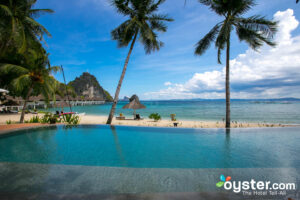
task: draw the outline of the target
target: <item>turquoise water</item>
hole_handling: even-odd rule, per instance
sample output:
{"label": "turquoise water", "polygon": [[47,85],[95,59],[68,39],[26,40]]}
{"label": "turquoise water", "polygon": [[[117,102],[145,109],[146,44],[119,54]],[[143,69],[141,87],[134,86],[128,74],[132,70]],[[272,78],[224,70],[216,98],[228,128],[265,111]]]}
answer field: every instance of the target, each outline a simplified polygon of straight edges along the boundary
{"label": "turquoise water", "polygon": [[0,138],[0,162],[28,163],[45,164],[57,164],[114,167],[143,168],[263,168],[300,168],[300,128],[274,128],[252,129],[234,129],[226,133],[226,129],[184,129],[162,128],[127,127],[93,126],[85,126],[71,127],[59,126],[50,128],[39,128],[35,130],[27,130],[11,135]]}
{"label": "turquoise water", "polygon": [[[300,124],[300,101],[262,101],[258,102],[254,101],[231,101],[231,113],[233,121],[246,122],[261,122],[272,123],[295,124]],[[148,108],[136,111],[142,115],[140,116],[146,117],[153,113],[159,113],[163,119],[170,119],[170,114],[176,114],[177,119],[182,120],[194,120],[217,121],[221,121],[225,116],[225,101],[144,101],[143,103]],[[77,112],[85,112],[86,114],[99,115],[108,115],[112,104],[106,104],[104,105],[82,106],[74,107],[73,110]],[[123,113],[127,116],[132,117],[133,110],[125,110],[121,108],[127,103],[125,102],[119,102],[117,107],[116,114]],[[65,112],[70,109],[65,108]],[[54,111],[55,109],[50,110]]]}
{"label": "turquoise water", "polygon": [[[8,135],[0,137],[0,199],[69,199],[80,200],[84,199],[95,200],[101,199],[144,200],[203,199],[207,200],[226,199],[234,200],[245,199],[299,199],[300,171],[299,147],[300,137],[300,128],[271,128],[249,129],[234,129],[229,132],[223,129],[185,129],[163,128],[91,126],[68,127],[61,126],[14,132]],[[273,183],[295,183],[298,190],[288,190],[286,194],[259,196],[244,196],[243,193],[236,194],[223,188],[217,188],[216,183],[220,181],[220,174],[232,177],[232,181],[269,181]]]}

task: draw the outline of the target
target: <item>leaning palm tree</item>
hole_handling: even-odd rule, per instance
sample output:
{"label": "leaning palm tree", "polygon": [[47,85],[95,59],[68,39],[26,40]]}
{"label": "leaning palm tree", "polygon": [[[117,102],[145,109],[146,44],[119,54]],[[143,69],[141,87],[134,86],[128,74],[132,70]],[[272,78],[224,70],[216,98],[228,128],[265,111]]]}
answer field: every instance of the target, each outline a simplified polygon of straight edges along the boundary
{"label": "leaning palm tree", "polygon": [[38,95],[36,94],[41,94],[45,97],[46,101],[49,100],[50,97],[55,98],[55,90],[57,82],[51,74],[53,72],[57,72],[60,68],[56,66],[51,66],[48,59],[48,55],[43,54],[38,55],[35,51],[31,50],[27,52],[28,54],[28,58],[25,63],[20,65],[14,64],[0,63],[0,72],[8,74],[14,74],[16,77],[12,80],[11,84],[13,85],[16,90],[23,94],[24,102],[22,111],[20,119],[20,123],[23,123],[25,114],[25,110],[30,97],[33,94]]}
{"label": "leaning palm tree", "polygon": [[159,41],[156,31],[162,32],[166,32],[167,27],[164,23],[165,21],[169,22],[173,20],[166,15],[162,15],[156,13],[160,4],[161,4],[166,0],[160,0],[156,1],[152,0],[113,0],[112,3],[116,7],[118,12],[125,16],[130,17],[118,27],[111,32],[112,39],[117,41],[119,47],[127,47],[131,41],[130,47],[123,69],[117,88],[115,94],[112,106],[107,122],[107,124],[111,124],[115,111],[120,91],[127,67],[133,48],[137,39],[141,42],[144,47],[146,53],[149,54],[154,51],[158,51],[163,45],[163,42]]}
{"label": "leaning palm tree", "polygon": [[21,53],[25,51],[27,47],[28,42],[26,42],[27,38],[36,38],[36,40],[43,40],[43,35],[45,34],[51,36],[47,29],[34,19],[44,13],[50,13],[54,12],[50,9],[35,9],[33,8],[37,0],[1,0],[0,3],[0,58],[4,54],[6,50],[11,48],[11,46],[17,47],[17,48]]}
{"label": "leaning palm tree", "polygon": [[209,48],[211,43],[215,41],[215,46],[218,50],[218,61],[221,65],[221,53],[226,47],[226,128],[230,128],[230,46],[231,32],[235,29],[238,37],[240,41],[245,41],[251,48],[255,50],[262,46],[265,43],[273,47],[275,44],[272,40],[274,35],[277,30],[277,23],[266,19],[258,15],[246,18],[244,18],[241,16],[253,7],[255,5],[254,0],[199,0],[199,2],[207,6],[218,15],[224,18],[224,20],[213,27],[211,31],[197,43],[195,53],[197,55],[202,55]]}

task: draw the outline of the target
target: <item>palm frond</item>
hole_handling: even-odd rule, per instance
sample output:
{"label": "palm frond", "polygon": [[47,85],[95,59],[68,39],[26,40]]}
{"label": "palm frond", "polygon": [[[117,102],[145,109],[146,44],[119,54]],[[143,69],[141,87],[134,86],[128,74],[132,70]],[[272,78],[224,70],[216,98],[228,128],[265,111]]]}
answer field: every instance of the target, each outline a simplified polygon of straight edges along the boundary
{"label": "palm frond", "polygon": [[150,22],[151,28],[152,30],[156,30],[161,32],[165,32],[167,31],[167,27],[163,22],[155,20],[151,20]]}
{"label": "palm frond", "polygon": [[59,66],[52,66],[49,68],[49,72],[55,72],[53,73],[60,72],[61,71],[61,67]]}
{"label": "palm frond", "polygon": [[273,37],[274,35],[277,31],[277,22],[268,20],[264,17],[258,16],[260,15],[256,15],[248,18],[237,18],[235,19],[235,23],[239,25],[237,26],[243,26],[244,28],[252,30],[256,32],[261,32],[268,37]]}
{"label": "palm frond", "polygon": [[134,13],[134,12],[129,6],[130,0],[113,0],[111,1],[112,7],[113,5],[116,9],[117,7],[117,12],[121,14],[126,16],[127,15],[133,15]]}
{"label": "palm frond", "polygon": [[212,6],[214,4],[214,0],[199,0],[199,2],[207,6]]}
{"label": "palm frond", "polygon": [[[226,14],[227,10],[225,6],[223,6],[223,0],[199,0],[199,2],[207,6],[213,11],[217,13],[219,15],[224,16]],[[229,0],[225,1],[227,2]]]}
{"label": "palm frond", "polygon": [[51,9],[31,9],[29,12],[30,16],[34,18],[40,17],[42,14],[50,13],[54,13],[55,12]]}
{"label": "palm frond", "polygon": [[12,81],[12,84],[17,91],[23,91],[23,89],[33,84],[32,83],[30,76],[28,75],[30,74],[25,74],[21,76],[20,76]]}
{"label": "palm frond", "polygon": [[144,46],[144,47],[146,54],[150,54],[152,52],[157,51],[164,45],[163,42],[159,41],[157,38],[157,34],[153,32],[153,30],[145,23],[142,28],[140,32],[141,33],[140,40]]}
{"label": "palm frond", "polygon": [[5,4],[0,4],[0,13],[3,13],[5,17],[6,16],[12,17],[13,15],[13,14],[8,6],[4,5]]}
{"label": "palm frond", "polygon": [[31,26],[32,26],[33,30],[35,30],[35,33],[41,37],[44,33],[45,34],[49,37],[51,37],[51,35],[47,29],[42,25],[33,19],[29,17],[26,17],[25,21]]}
{"label": "palm frond", "polygon": [[155,11],[157,11],[160,4],[164,3],[166,0],[158,0],[158,2],[151,5],[147,12],[147,14],[152,13]]}
{"label": "palm frond", "polygon": [[27,47],[27,44],[26,37],[23,24],[19,24],[19,34],[21,35],[19,35],[21,39],[20,42],[22,43],[18,51],[20,52],[18,53],[22,53],[20,54],[24,53]]}
{"label": "palm frond", "polygon": [[237,1],[235,0],[231,0],[231,4],[230,6],[232,9],[233,16],[239,16],[246,13],[247,12],[254,6],[255,6],[255,4],[254,0],[241,0]]}
{"label": "palm frond", "polygon": [[38,89],[40,89],[43,96],[44,96],[47,103],[49,102],[49,99],[54,99],[55,101],[55,96],[57,84],[57,81],[55,80],[56,79],[50,76],[46,76],[48,77],[45,77],[44,82],[40,85]]}
{"label": "palm frond", "polygon": [[218,63],[221,64],[222,63],[221,58],[222,50],[224,49],[218,48]]}
{"label": "palm frond", "polygon": [[112,3],[117,9],[121,13],[129,17],[129,19],[124,22],[111,32],[112,39],[117,41],[119,47],[123,47],[128,45],[133,39],[136,34],[139,40],[144,46],[144,48],[147,54],[160,49],[164,44],[156,38],[158,38],[156,31],[162,32],[166,32],[167,27],[163,22],[169,22],[174,20],[166,15],[159,14],[155,13],[160,5],[166,0],[113,0]]}
{"label": "palm frond", "polygon": [[250,29],[246,29],[245,27],[241,26],[237,26],[236,29],[237,34],[239,39],[242,41],[244,41],[249,44],[250,47],[255,50],[263,45],[263,43],[265,43],[271,46],[275,46],[276,45],[272,40],[271,38],[267,37],[262,33],[254,31]]}
{"label": "palm frond", "polygon": [[17,74],[25,74],[29,72],[30,71],[26,68],[22,66],[16,65],[5,63],[0,63],[0,71],[1,73],[10,74],[8,73]]}
{"label": "palm frond", "polygon": [[36,0],[27,0],[28,6],[29,8],[30,6],[30,8],[34,6],[34,4],[38,1]]}
{"label": "palm frond", "polygon": [[118,43],[118,47],[124,47],[128,45],[134,36],[135,32],[136,34],[137,28],[135,24],[134,25],[134,20],[127,20],[118,27],[111,32],[112,39],[117,41]]}
{"label": "palm frond", "polygon": [[218,34],[220,29],[220,25],[218,23],[217,25],[213,27],[209,33],[202,39],[197,43],[195,53],[197,55],[201,55],[209,48],[211,44],[215,39],[217,35]]}
{"label": "palm frond", "polygon": [[157,14],[153,14],[148,18],[146,18],[146,19],[158,21],[164,21],[171,22],[175,20],[169,17],[168,16],[168,15]]}

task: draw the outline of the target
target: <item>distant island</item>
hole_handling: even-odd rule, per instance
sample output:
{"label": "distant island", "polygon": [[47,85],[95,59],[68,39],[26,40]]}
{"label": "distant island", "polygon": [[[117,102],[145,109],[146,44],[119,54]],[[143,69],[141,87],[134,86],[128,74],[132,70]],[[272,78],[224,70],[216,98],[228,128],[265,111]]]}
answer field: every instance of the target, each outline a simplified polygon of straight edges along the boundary
{"label": "distant island", "polygon": [[84,72],[80,77],[76,77],[74,81],[69,82],[68,85],[72,86],[77,96],[83,97],[86,98],[97,98],[102,99],[109,102],[113,101],[113,99],[109,92],[102,88],[95,76],[94,76],[87,72]]}
{"label": "distant island", "polygon": [[119,101],[127,101],[125,102],[129,101],[130,97],[126,96],[124,96],[123,99],[119,99]]}

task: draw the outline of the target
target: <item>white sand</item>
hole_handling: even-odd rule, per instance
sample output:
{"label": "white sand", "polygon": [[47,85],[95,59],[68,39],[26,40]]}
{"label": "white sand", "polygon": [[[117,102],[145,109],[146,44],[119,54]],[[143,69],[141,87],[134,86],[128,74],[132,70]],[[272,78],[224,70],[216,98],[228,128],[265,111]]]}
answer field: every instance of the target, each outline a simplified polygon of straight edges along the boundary
{"label": "white sand", "polygon": [[[133,120],[116,120],[114,119],[112,124],[115,125],[136,126],[140,126],[163,127],[174,127],[174,123],[170,120],[163,120],[156,122],[152,120],[148,119],[140,120],[141,121]],[[185,121],[181,120],[176,123],[178,123],[178,127],[191,128],[224,128],[225,126],[226,125],[222,122],[210,121]],[[107,116],[84,115],[81,119],[80,123],[83,124],[105,124],[107,119]],[[242,128],[253,127],[251,128],[258,127],[283,127],[287,125],[259,123],[244,123],[246,122],[241,123],[237,122],[239,123],[232,123],[232,128]],[[0,124],[6,124],[6,121],[9,120],[13,121],[18,122],[20,118],[20,114],[11,114],[7,115],[0,115]],[[25,116],[25,120],[29,120],[32,116],[36,116],[33,114],[26,114]],[[43,114],[39,114],[40,117]]]}

